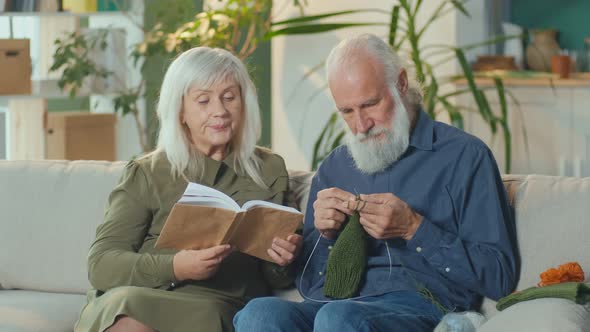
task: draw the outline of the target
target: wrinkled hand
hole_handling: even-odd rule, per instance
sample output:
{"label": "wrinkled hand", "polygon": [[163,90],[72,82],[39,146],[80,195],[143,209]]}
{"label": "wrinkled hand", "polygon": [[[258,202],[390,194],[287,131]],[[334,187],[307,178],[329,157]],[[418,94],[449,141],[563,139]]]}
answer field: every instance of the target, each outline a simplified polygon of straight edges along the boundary
{"label": "wrinkled hand", "polygon": [[285,266],[290,264],[294,261],[301,251],[303,240],[302,236],[297,234],[291,234],[285,239],[287,240],[276,237],[274,238],[270,248],[267,251],[270,256],[277,264],[281,266]]}
{"label": "wrinkled hand", "polygon": [[175,254],[173,261],[173,268],[176,279],[180,281],[187,280],[205,280],[211,278],[217,271],[221,263],[232,251],[231,245],[220,245],[209,248],[200,250],[182,250]]}
{"label": "wrinkled hand", "polygon": [[353,194],[337,188],[328,188],[318,192],[316,200],[313,205],[314,209],[314,226],[324,238],[332,239],[335,237],[335,233],[341,228],[343,223],[346,219],[346,215],[352,214],[354,212],[346,206],[349,201],[353,201],[357,198]]}
{"label": "wrinkled hand", "polygon": [[402,238],[406,240],[411,240],[422,221],[422,216],[414,211],[409,205],[391,193],[379,193],[381,194],[360,195],[361,200],[366,201],[360,212],[360,222],[368,234],[374,238],[381,239]]}

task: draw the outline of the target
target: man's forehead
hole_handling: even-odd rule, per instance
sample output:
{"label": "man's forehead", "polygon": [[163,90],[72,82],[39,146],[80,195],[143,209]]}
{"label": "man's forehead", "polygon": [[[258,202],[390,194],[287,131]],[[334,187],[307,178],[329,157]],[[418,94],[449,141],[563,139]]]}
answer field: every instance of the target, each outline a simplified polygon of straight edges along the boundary
{"label": "man's forehead", "polygon": [[335,102],[338,108],[342,108],[358,106],[368,101],[382,96],[387,86],[377,80],[369,80],[335,80],[330,82],[330,88]]}

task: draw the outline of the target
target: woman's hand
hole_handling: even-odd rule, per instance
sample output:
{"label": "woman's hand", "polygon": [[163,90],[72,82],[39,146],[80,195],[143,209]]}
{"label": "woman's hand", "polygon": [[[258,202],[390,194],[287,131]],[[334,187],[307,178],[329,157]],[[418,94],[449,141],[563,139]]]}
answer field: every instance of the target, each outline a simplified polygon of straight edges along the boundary
{"label": "woman's hand", "polygon": [[220,245],[209,248],[200,250],[182,250],[175,254],[173,262],[174,275],[178,281],[189,280],[205,280],[211,278],[217,271],[223,259],[229,255],[232,251],[231,245]]}
{"label": "woman's hand", "polygon": [[291,264],[299,254],[301,250],[302,244],[303,239],[301,235],[295,234],[290,234],[286,239],[274,238],[271,246],[267,251],[270,256],[277,264],[281,266],[285,266]]}

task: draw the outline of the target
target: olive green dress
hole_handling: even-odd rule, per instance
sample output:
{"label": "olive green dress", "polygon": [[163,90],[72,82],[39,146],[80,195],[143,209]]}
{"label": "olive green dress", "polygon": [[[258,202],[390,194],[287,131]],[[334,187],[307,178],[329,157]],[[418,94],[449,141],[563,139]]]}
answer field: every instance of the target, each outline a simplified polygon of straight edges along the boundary
{"label": "olive green dress", "polygon": [[[130,162],[126,167],[119,183],[109,197],[104,223],[97,228],[96,239],[90,249],[88,261],[89,279],[94,289],[88,292],[88,300],[74,331],[103,331],[112,325],[117,317],[123,315],[133,318],[161,332],[174,331],[233,331],[232,319],[234,315],[251,298],[268,295],[271,288],[280,288],[289,285],[293,279],[292,270],[237,252],[230,254],[222,263],[216,275],[207,280],[176,282],[172,266],[175,250],[154,249],[154,245],[172,207],[182,195],[188,183],[183,177],[175,178],[171,175],[171,167],[164,153],[157,153],[145,158]],[[203,174],[186,174],[187,179],[219,190],[230,196],[240,204],[255,199],[284,204],[288,185],[288,177],[284,162],[280,157],[262,149],[257,149],[256,153],[262,160],[261,174],[264,182],[270,189],[261,188],[248,177],[236,174],[230,155],[222,162],[206,158]],[[195,220],[195,222],[207,222],[207,220]]]}

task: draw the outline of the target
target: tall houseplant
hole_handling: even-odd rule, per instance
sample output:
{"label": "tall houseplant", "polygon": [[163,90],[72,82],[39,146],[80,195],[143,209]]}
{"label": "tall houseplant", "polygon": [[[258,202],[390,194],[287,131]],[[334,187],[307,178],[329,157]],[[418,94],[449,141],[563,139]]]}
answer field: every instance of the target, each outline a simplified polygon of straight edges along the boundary
{"label": "tall houseplant", "polygon": [[[253,53],[270,29],[272,1],[266,0],[228,0],[220,5],[206,8],[188,20],[177,20],[172,24],[159,23],[150,29],[139,26],[144,32],[144,41],[134,46],[130,54],[134,64],[143,67],[150,59],[160,57],[172,57],[195,46],[221,47],[229,50],[243,60]],[[104,49],[109,29],[99,29],[93,34],[83,34],[76,32],[65,35],[55,41],[56,51],[53,56],[52,70],[63,70],[63,74],[58,83],[60,88],[69,90],[70,97],[74,97],[87,79],[96,77],[107,78],[114,74],[93,61],[88,55],[93,48]],[[149,132],[140,116],[138,101],[145,96],[145,77],[138,85],[116,92],[113,99],[115,112],[119,112],[124,116],[130,115],[134,117],[142,150],[144,152],[151,150]],[[170,6],[169,12],[176,12],[178,8]],[[162,16],[171,16],[164,12]],[[125,14],[125,10],[120,10]]]}
{"label": "tall houseplant", "polygon": [[[464,54],[466,50],[488,44],[496,43],[515,36],[504,36],[480,43],[461,47],[446,45],[424,45],[423,41],[424,33],[433,27],[433,23],[451,11],[460,11],[463,15],[470,16],[463,4],[468,0],[443,0],[423,24],[419,24],[417,17],[425,8],[423,0],[398,0],[389,12],[377,10],[352,10],[326,13],[318,15],[300,17],[273,23],[273,30],[269,33],[270,37],[288,35],[316,33],[359,26],[374,25],[387,25],[389,33],[386,37],[388,43],[397,52],[407,52],[415,70],[418,81],[424,88],[424,110],[433,118],[439,113],[447,113],[453,125],[463,129],[463,113],[472,110],[454,103],[454,98],[465,93],[472,96],[477,106],[475,110],[487,124],[494,135],[500,130],[504,138],[506,165],[505,172],[511,172],[511,133],[508,124],[507,95],[502,80],[498,77],[493,77],[494,87],[498,94],[500,103],[500,114],[494,114],[484,92],[487,88],[480,87],[476,84],[473,73]],[[327,122],[314,145],[312,166],[314,170],[333,148],[339,145],[345,132],[340,126],[335,112]],[[324,23],[325,18],[340,18],[367,11],[376,11],[388,15],[388,20],[383,22],[336,22]],[[451,61],[457,61],[463,74],[459,77],[437,77],[434,69]],[[453,83],[458,79],[465,79],[468,88],[447,93],[442,92],[441,86]],[[431,59],[433,55],[448,55],[436,63]],[[312,70],[318,70],[318,65]]]}

